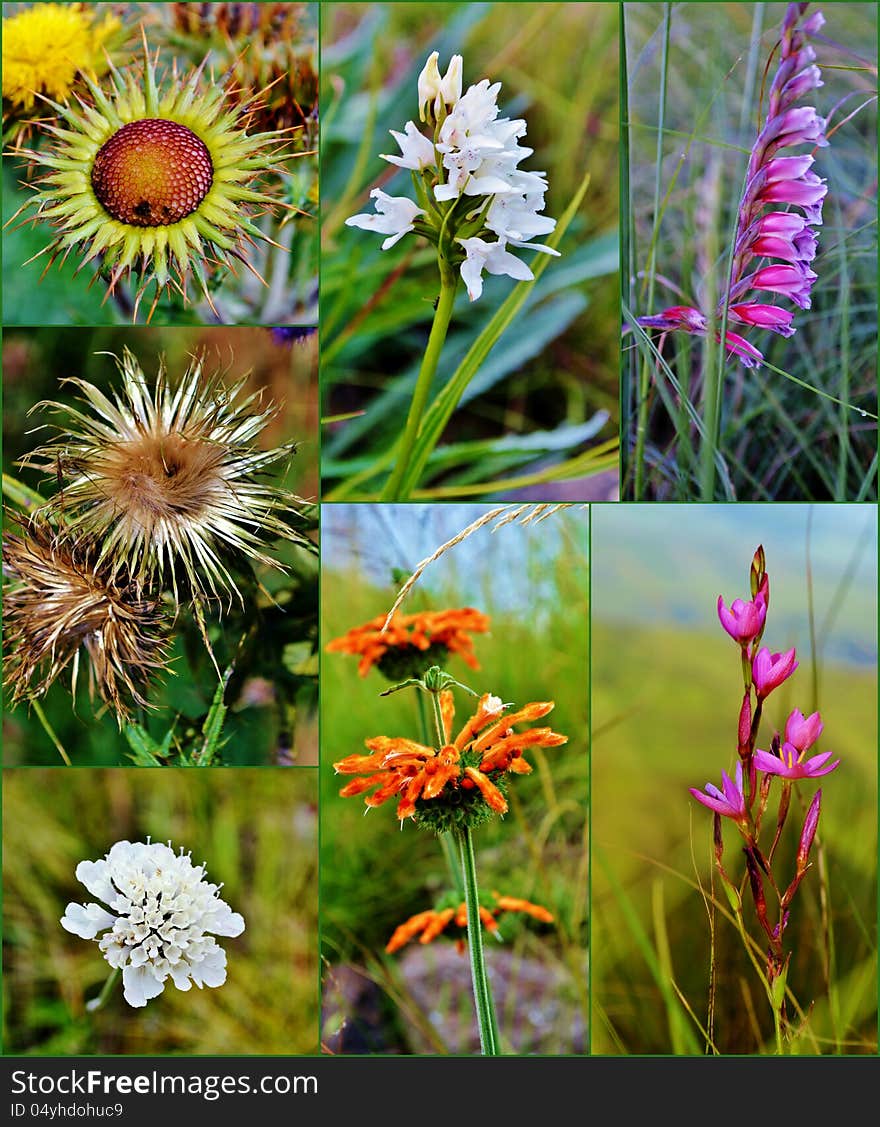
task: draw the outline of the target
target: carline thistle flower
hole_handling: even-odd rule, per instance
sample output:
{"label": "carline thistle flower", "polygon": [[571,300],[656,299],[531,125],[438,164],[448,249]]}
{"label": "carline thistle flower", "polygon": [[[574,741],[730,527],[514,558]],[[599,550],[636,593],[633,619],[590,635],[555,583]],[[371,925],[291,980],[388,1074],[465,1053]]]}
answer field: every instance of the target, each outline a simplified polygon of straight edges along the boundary
{"label": "carline thistle flower", "polygon": [[91,98],[64,105],[43,97],[62,120],[62,125],[43,124],[56,142],[51,151],[22,150],[23,157],[49,172],[32,185],[34,194],[17,215],[30,211],[30,222],[48,221],[57,231],[54,241],[38,254],[49,254],[49,264],[78,248],[82,266],[93,262],[106,276],[111,293],[124,277],[135,277],[134,319],[148,287],[156,285],[148,321],[163,291],[176,291],[186,300],[190,273],[212,309],[209,275],[215,266],[233,270],[239,262],[259,277],[247,257],[247,244],[272,241],[254,221],[256,214],[280,206],[277,198],[255,184],[262,175],[282,173],[285,159],[283,131],[249,134],[250,117],[260,97],[243,104],[233,104],[222,84],[204,81],[204,62],[187,77],[157,77],[158,58],[151,58],[144,36],[144,61],[142,71],[112,69],[107,91],[87,74],[82,77]]}
{"label": "carline thistle flower", "polygon": [[[728,322],[744,328],[765,328],[786,338],[795,334],[793,311],[761,297],[769,293],[789,300],[804,311],[811,307],[811,290],[817,276],[810,267],[818,249],[815,228],[822,224],[822,204],[827,192],[826,183],[811,171],[814,160],[812,153],[778,156],[779,151],[797,146],[826,147],[825,122],[814,107],[795,105],[802,96],[823,85],[814,50],[807,40],[826,23],[821,12],[816,12],[799,25],[808,3],[789,3],[782,25],[779,64],[769,91],[767,115],[751,152],[743,195],[739,205],[727,304]],[[706,335],[710,321],[703,311],[690,306],[673,306],[658,314],[637,318],[641,327]],[[763,363],[763,354],[740,333],[727,331],[726,346],[748,368]],[[715,312],[716,323],[722,318],[725,303],[723,299]]]}
{"label": "carline thistle flower", "polygon": [[21,522],[20,533],[5,532],[3,543],[3,676],[13,704],[44,695],[54,681],[70,667],[74,695],[82,656],[87,661],[89,688],[114,710],[121,727],[132,706],[150,707],[144,693],[152,677],[167,668],[169,626],[156,599],[147,597],[123,570],[112,576],[109,564],[98,562],[98,545],[84,537],[75,540],[38,519]]}
{"label": "carline thistle flower", "polygon": [[480,699],[478,708],[453,739],[452,730],[455,712],[452,693],[446,689],[439,694],[445,742],[441,749],[429,748],[405,738],[380,736],[366,741],[370,755],[351,755],[333,764],[336,773],[361,776],[341,788],[342,797],[356,796],[371,791],[364,800],[367,807],[376,807],[393,798],[398,798],[397,817],[402,821],[408,818],[439,833],[477,825],[494,815],[507,813],[508,805],[504,793],[507,774],[528,774],[533,770],[522,754],[528,747],[552,747],[567,743],[567,737],[542,726],[515,733],[515,725],[540,719],[552,710],[555,702],[532,702],[505,716],[506,707],[499,698],[485,693]]}
{"label": "carline thistle flower", "polygon": [[402,133],[391,129],[401,155],[382,155],[382,159],[411,172],[417,201],[372,189],[375,211],[348,217],[346,224],[387,235],[381,249],[388,249],[413,230],[436,245],[441,261],[458,270],[472,302],[482,295],[483,271],[524,281],[534,278],[531,269],[509,249],[527,248],[558,256],[558,251],[531,240],[553,232],[557,221],[542,214],[548,183],[544,172],[525,171],[517,166],[534,151],[518,143],[526,132],[526,121],[500,118],[497,97],[502,85],[485,79],[462,92],[462,56],[453,55],[445,76],[440,76],[437,51],[431,54],[418,80],[419,118],[431,133],[425,135],[413,121],[407,122]]}
{"label": "carline thistle flower", "polygon": [[269,538],[305,542],[290,524],[298,498],[261,480],[266,471],[292,454],[291,445],[261,451],[255,441],[278,411],[276,404],[261,405],[259,392],[246,393],[246,376],[227,386],[220,373],[205,374],[204,357],[198,355],[180,379],[169,380],[162,358],[155,382],[149,383],[133,354],[126,350],[117,362],[122,384],[109,396],[84,379],[67,380],[82,394],[83,410],[55,402],[37,404],[37,408],[53,408],[67,418],[55,439],[26,456],[22,463],[36,465],[61,486],[45,505],[47,514],[62,519],[69,537],[85,536],[100,544],[96,565],[106,566],[110,581],[123,574],[148,589],[155,582],[168,583],[179,606],[182,586],[195,599],[242,597],[228,565],[233,559],[282,568],[264,549]]}
{"label": "carline thistle flower", "polygon": [[146,842],[117,841],[102,860],[79,862],[75,876],[93,896],[107,905],[69,903],[60,922],[65,930],[84,939],[95,940],[111,968],[121,969],[125,1000],[133,1007],[141,1007],[162,993],[169,978],[181,992],[196,986],[218,987],[226,981],[226,953],[213,936],[236,937],[245,930],[245,920],[218,896],[221,886],[207,881],[205,864],[194,866],[189,853],[175,854],[169,844]]}

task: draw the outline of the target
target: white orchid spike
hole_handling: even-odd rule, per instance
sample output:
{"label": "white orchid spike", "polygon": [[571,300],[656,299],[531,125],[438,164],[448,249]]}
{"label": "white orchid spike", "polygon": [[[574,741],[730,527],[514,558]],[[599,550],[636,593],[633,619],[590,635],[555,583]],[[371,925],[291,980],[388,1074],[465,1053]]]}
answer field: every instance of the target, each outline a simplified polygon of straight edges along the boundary
{"label": "white orchid spike", "polygon": [[501,117],[497,100],[502,84],[484,79],[462,92],[463,56],[453,55],[445,75],[441,77],[438,51],[431,52],[418,79],[419,118],[433,134],[424,133],[413,121],[407,121],[402,132],[391,130],[401,155],[381,154],[385,161],[411,172],[417,202],[372,189],[377,214],[358,214],[346,220],[347,224],[388,235],[381,248],[388,249],[412,230],[436,244],[442,268],[460,271],[471,301],[482,295],[482,270],[524,280],[534,277],[530,269],[507,248],[527,248],[558,256],[556,250],[530,240],[552,233],[557,221],[543,214],[548,183],[544,172],[522,170],[519,165],[534,152],[519,143],[526,133],[526,121]]}

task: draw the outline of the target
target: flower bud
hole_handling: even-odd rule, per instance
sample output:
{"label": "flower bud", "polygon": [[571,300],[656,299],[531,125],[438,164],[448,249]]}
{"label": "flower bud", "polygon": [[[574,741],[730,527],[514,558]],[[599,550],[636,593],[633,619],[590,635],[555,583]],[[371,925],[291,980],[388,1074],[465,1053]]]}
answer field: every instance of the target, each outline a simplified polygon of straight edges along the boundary
{"label": "flower bud", "polygon": [[752,598],[754,599],[758,592],[764,579],[766,562],[765,553],[762,545],[759,545],[754,554],[750,569],[750,583]]}
{"label": "flower bud", "polygon": [[429,56],[423,69],[418,78],[418,89],[419,111],[420,121],[435,124],[434,105],[440,94],[441,86],[441,78],[437,63],[440,54],[435,50]]}
{"label": "flower bud", "polygon": [[818,789],[813,799],[806,815],[800,839],[796,861],[797,872],[801,873],[806,870],[809,862],[809,855],[815,835],[817,829],[821,803],[821,789]]}
{"label": "flower bud", "polygon": [[744,693],[738,723],[738,753],[741,758],[745,758],[749,754],[751,743],[752,710],[751,705],[751,693],[748,688]]}
{"label": "flower bud", "polygon": [[447,112],[455,105],[461,96],[462,90],[462,71],[463,59],[461,55],[452,55],[447,71],[440,84],[439,95],[446,108]]}

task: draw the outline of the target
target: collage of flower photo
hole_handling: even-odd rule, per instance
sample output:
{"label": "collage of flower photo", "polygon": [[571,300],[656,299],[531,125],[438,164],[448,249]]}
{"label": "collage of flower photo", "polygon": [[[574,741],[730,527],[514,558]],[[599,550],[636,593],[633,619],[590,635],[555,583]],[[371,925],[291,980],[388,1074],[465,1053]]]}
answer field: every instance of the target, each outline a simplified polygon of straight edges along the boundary
{"label": "collage of flower photo", "polygon": [[2,778],[2,1057],[249,1059],[252,1074],[296,1061],[371,1058],[878,1057],[878,979],[877,4],[870,2],[520,2],[76,3],[51,1],[2,4]]}

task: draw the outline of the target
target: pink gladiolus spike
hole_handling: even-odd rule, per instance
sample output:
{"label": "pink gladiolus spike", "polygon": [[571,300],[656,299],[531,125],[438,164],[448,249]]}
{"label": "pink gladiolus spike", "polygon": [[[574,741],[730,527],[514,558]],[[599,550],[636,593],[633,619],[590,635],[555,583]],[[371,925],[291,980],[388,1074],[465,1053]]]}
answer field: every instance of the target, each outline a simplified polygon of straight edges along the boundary
{"label": "pink gladiolus spike", "polygon": [[792,745],[800,752],[804,752],[816,742],[821,734],[824,726],[818,711],[805,718],[799,709],[794,709],[789,716],[785,728],[785,742]]}
{"label": "pink gladiolus spike", "polygon": [[717,605],[718,616],[722,626],[731,637],[742,645],[751,641],[761,633],[766,616],[766,605],[758,600],[745,602],[738,598],[733,601],[729,609],[725,605],[723,597],[719,595]]}
{"label": "pink gladiolus spike", "polygon": [[752,679],[758,695],[759,699],[763,699],[789,677],[797,667],[796,652],[794,648],[784,653],[772,653],[764,646],[754,658],[752,664]]}

